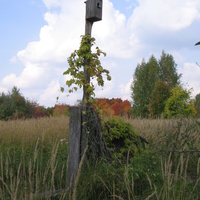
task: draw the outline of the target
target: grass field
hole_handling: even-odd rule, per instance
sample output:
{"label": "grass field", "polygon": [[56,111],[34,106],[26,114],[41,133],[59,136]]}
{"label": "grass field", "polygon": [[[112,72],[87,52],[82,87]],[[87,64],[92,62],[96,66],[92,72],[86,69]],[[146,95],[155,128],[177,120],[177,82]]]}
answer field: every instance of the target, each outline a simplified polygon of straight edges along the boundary
{"label": "grass field", "polygon": [[61,116],[63,117],[44,118],[27,120],[23,121],[21,120],[5,122],[0,121],[0,195],[0,199],[34,199],[33,194],[50,191],[54,191],[58,188],[65,189],[66,181],[67,157],[67,143],[68,133],[69,121],[67,117]]}
{"label": "grass field", "polygon": [[69,118],[62,116],[60,117],[54,117],[37,119],[9,121],[7,122],[0,121],[0,199],[85,199],[89,200],[104,199],[167,199],[192,199],[200,200],[200,152],[196,151],[200,148],[200,125],[198,121],[193,119],[172,120],[158,119],[153,120],[149,119],[125,119],[133,126],[136,131],[150,143],[146,149],[131,158],[127,155],[128,162],[121,162],[117,158],[111,163],[107,163],[103,160],[97,163],[88,164],[82,167],[76,192],[76,196],[72,196],[66,189],[66,183],[68,138]]}

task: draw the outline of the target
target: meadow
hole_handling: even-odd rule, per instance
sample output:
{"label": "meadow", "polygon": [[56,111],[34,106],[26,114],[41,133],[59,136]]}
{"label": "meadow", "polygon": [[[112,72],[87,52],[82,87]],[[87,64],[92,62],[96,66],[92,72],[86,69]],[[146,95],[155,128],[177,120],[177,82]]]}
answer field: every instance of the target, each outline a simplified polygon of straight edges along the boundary
{"label": "meadow", "polygon": [[200,151],[200,122],[196,119],[179,119],[175,120],[159,119],[123,119],[131,124],[135,131],[149,142],[145,149],[132,156],[128,154],[125,160],[113,159],[112,162],[107,162],[103,159],[97,162],[90,161],[80,169],[78,184],[73,191],[66,190],[66,183],[68,139],[69,118],[64,116],[35,119],[6,121],[0,121],[0,199],[83,199],[81,200],[111,199],[115,200],[120,199],[128,200],[137,199],[163,199],[167,200],[184,199],[200,199]]}

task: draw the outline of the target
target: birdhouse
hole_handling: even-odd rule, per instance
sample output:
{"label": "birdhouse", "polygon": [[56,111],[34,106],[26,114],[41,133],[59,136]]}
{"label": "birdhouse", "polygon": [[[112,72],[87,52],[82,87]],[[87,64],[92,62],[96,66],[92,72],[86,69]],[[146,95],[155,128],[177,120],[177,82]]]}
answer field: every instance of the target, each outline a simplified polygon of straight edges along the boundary
{"label": "birdhouse", "polygon": [[88,0],[84,3],[86,3],[86,20],[89,20],[90,22],[94,22],[102,20],[102,14],[103,0]]}

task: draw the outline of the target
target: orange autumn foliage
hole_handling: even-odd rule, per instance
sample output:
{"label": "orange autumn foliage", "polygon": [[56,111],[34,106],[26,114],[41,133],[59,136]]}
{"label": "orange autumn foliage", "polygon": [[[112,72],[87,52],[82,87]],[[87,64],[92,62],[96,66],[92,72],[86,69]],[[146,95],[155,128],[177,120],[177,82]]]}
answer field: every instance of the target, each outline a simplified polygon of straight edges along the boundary
{"label": "orange autumn foliage", "polygon": [[69,106],[65,104],[56,104],[53,109],[53,116],[70,115],[69,114]]}
{"label": "orange autumn foliage", "polygon": [[42,106],[39,106],[39,105],[35,107],[35,111],[33,117],[32,115],[33,118],[48,117],[49,115],[46,109]]}
{"label": "orange autumn foliage", "polygon": [[131,105],[129,101],[128,100],[124,100],[124,101],[120,98],[114,98],[110,99],[106,98],[99,98],[98,100],[97,98],[97,103],[96,103],[98,108],[101,109],[104,114],[108,116],[129,116],[129,112],[131,108]]}

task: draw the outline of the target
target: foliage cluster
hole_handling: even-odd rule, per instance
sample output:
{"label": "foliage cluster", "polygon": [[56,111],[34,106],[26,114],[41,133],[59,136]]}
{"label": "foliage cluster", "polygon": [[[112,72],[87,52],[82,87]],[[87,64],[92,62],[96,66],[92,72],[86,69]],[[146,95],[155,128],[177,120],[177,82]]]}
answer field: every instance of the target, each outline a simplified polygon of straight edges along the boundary
{"label": "foliage cluster", "polygon": [[131,109],[131,105],[129,101],[127,100],[123,100],[119,98],[114,98],[110,99],[106,98],[97,98],[95,103],[95,107],[96,105],[98,109],[102,110],[103,114],[106,116],[129,116],[129,112]]}
{"label": "foliage cluster", "polygon": [[164,82],[160,80],[159,80],[155,83],[155,87],[152,92],[151,97],[151,102],[149,104],[149,112],[151,115],[158,116],[164,111],[165,105],[166,102],[170,95],[170,89],[168,85]]}
{"label": "foliage cluster", "polygon": [[195,101],[191,101],[190,93],[187,89],[183,89],[180,83],[181,74],[177,74],[177,66],[172,55],[167,54],[163,51],[161,56],[158,61],[152,54],[148,62],[142,61],[142,63],[137,66],[133,77],[133,81],[131,86],[133,103],[132,113],[134,116],[147,117],[157,117],[163,115],[168,118],[175,117],[181,117],[185,116],[187,117],[195,115],[194,102]]}
{"label": "foliage cluster", "polygon": [[42,106],[37,105],[36,107],[35,105],[35,110],[33,116],[30,117],[35,118],[47,117],[50,116],[51,112],[52,114],[52,109],[51,108],[47,108],[47,109]]}
{"label": "foliage cluster", "polygon": [[7,120],[11,118],[29,118],[33,115],[35,111],[36,103],[28,100],[23,97],[20,92],[16,87],[13,87],[12,92],[10,92],[7,94],[2,93],[0,96],[0,120]]}
{"label": "foliage cluster", "polygon": [[197,113],[198,116],[200,116],[200,93],[196,95],[195,98],[195,109]]}
{"label": "foliage cluster", "polygon": [[[13,87],[12,91],[7,94],[2,93],[0,96],[0,120],[24,119],[31,118],[37,118],[55,116],[59,116],[64,115],[69,116],[69,105],[65,104],[55,104],[55,106],[46,108],[43,106],[38,105],[36,102],[32,102],[26,99],[25,98],[20,92],[20,90],[15,87]],[[129,112],[131,108],[131,104],[128,100],[124,100],[124,101],[119,98],[115,99],[114,98],[110,99],[104,98],[100,99],[96,98],[94,104],[94,108],[99,108],[97,109],[102,110],[103,114],[107,116],[129,116]]]}
{"label": "foliage cluster", "polygon": [[[65,75],[69,75],[69,79],[66,81],[66,85],[70,88],[68,93],[71,93],[78,90],[78,88],[83,88],[83,101],[89,101],[90,104],[91,103],[93,102],[92,97],[96,96],[95,95],[94,91],[95,87],[94,83],[95,80],[97,83],[97,85],[102,87],[104,86],[104,82],[103,75],[105,75],[108,81],[111,80],[111,76],[109,75],[109,71],[103,68],[99,59],[100,56],[102,55],[106,56],[106,53],[105,53],[97,47],[95,52],[92,52],[93,48],[95,44],[95,38],[91,37],[88,35],[83,35],[81,41],[80,47],[79,49],[74,51],[68,59],[69,67],[63,74]],[[60,91],[64,92],[64,88],[62,86]],[[94,80],[94,81],[90,81],[91,79]],[[84,103],[88,103],[88,102],[84,102]]]}
{"label": "foliage cluster", "polygon": [[12,91],[7,94],[1,93],[0,96],[0,120],[9,120],[20,119],[37,118],[54,116],[58,116],[65,115],[69,116],[69,105],[63,104],[55,104],[55,106],[46,108],[43,106],[38,105],[36,102],[31,101],[27,99],[21,94],[19,89],[18,88],[14,86],[12,90]]}
{"label": "foliage cluster", "polygon": [[52,115],[55,116],[59,116],[64,115],[69,116],[69,105],[63,104],[58,104],[53,107]]}
{"label": "foliage cluster", "polygon": [[131,125],[120,118],[114,117],[110,119],[105,121],[104,122],[102,127],[106,145],[113,156],[118,158],[121,159],[125,159],[128,153],[132,156],[136,153],[136,155],[141,148],[141,143],[138,135]]}
{"label": "foliage cluster", "polygon": [[165,116],[170,118],[181,117],[186,117],[195,116],[196,112],[194,104],[194,101],[190,99],[190,91],[185,90],[180,86],[175,86],[171,91],[172,95],[170,96],[166,102],[164,109],[164,114]]}
{"label": "foliage cluster", "polygon": [[[115,156],[112,163],[107,163],[103,160],[97,163],[92,162],[84,167],[80,176],[77,191],[77,199],[160,199],[198,199],[200,194],[199,192],[200,186],[200,160],[198,157],[199,152],[187,153],[172,152],[175,148],[186,149],[197,148],[200,140],[199,135],[200,128],[198,122],[192,122],[188,119],[175,121],[175,120],[162,120],[162,122],[167,122],[166,127],[159,127],[160,123],[160,119],[154,120],[148,120],[134,119],[133,121],[129,119],[136,127],[140,123],[142,131],[144,126],[148,128],[144,130],[152,131],[153,143],[146,148],[136,152],[132,155],[127,152],[127,161],[119,158],[121,156]],[[113,137],[115,136],[120,128],[115,130],[111,128]],[[152,125],[157,127],[153,130],[149,130]],[[123,147],[124,143],[122,142],[117,146]],[[187,144],[187,140],[191,140],[191,144]],[[117,153],[117,149],[110,144],[107,144],[113,147]],[[127,125],[122,122],[123,126],[126,127]],[[111,119],[110,122],[117,120],[115,119]],[[160,135],[160,130],[164,131]],[[165,151],[160,151],[159,149],[163,149]],[[191,132],[193,133],[190,138]],[[114,140],[110,141],[111,144]],[[173,127],[169,127],[170,124]]]}

